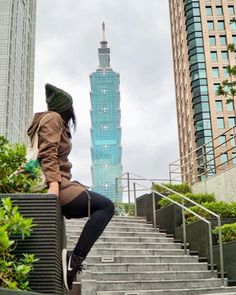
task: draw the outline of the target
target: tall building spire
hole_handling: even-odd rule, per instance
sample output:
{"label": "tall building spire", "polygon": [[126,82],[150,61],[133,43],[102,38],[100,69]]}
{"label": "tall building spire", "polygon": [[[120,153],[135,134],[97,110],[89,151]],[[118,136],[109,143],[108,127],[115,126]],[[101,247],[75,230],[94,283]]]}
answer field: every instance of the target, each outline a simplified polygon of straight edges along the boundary
{"label": "tall building spire", "polygon": [[100,42],[101,48],[98,49],[99,59],[99,65],[101,69],[106,69],[110,67],[110,49],[108,48],[107,47],[108,42],[105,39],[105,24],[103,21],[102,26],[102,41]]}
{"label": "tall building spire", "polygon": [[105,40],[105,23],[103,21],[102,26],[103,40],[104,42]]}
{"label": "tall building spire", "polygon": [[121,188],[121,183],[116,183],[116,178],[121,175],[123,170],[122,163],[121,130],[121,124],[120,119],[121,115],[120,104],[120,89],[119,91],[120,79],[119,74],[112,70],[109,63],[110,59],[110,50],[107,46],[107,42],[105,38],[105,24],[102,22],[102,35],[101,48],[98,49],[100,66],[90,76],[91,90],[90,94],[91,106],[91,141],[92,145],[91,149],[92,165],[91,169],[92,177],[92,189],[101,194],[109,198],[113,201],[122,201],[121,189],[117,193],[117,187]]}

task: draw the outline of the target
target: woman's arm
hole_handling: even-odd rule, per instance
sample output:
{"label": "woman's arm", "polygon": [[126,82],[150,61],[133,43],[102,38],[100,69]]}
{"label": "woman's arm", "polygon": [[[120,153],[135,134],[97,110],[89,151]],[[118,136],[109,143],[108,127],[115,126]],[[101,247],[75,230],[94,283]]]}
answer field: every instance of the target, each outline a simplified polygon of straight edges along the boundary
{"label": "woman's arm", "polygon": [[40,128],[39,133],[39,151],[38,155],[42,169],[45,175],[49,188],[48,193],[59,195],[59,184],[61,181],[61,176],[58,159],[58,150],[60,143],[63,124],[59,114],[55,113],[51,113],[53,114],[48,115],[44,122]]}
{"label": "woman's arm", "polygon": [[59,183],[57,182],[51,182],[47,185],[49,185],[48,193],[50,194],[54,194],[58,196],[59,196]]}

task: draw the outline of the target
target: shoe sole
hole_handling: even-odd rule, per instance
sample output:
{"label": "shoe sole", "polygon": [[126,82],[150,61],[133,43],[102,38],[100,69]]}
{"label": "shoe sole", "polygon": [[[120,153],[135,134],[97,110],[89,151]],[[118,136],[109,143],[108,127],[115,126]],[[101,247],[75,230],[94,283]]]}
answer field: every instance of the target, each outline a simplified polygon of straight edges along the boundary
{"label": "shoe sole", "polygon": [[67,249],[63,249],[62,254],[62,260],[63,276],[64,284],[67,290],[71,290],[68,288],[67,279]]}

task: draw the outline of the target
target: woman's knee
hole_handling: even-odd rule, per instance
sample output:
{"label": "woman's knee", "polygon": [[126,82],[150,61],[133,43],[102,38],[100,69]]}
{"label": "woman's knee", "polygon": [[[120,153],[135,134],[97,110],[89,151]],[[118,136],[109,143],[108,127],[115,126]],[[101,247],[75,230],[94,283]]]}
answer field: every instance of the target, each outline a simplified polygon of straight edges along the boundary
{"label": "woman's knee", "polygon": [[109,199],[107,200],[109,201],[107,205],[107,209],[109,212],[111,216],[113,216],[115,211],[115,207],[113,202]]}

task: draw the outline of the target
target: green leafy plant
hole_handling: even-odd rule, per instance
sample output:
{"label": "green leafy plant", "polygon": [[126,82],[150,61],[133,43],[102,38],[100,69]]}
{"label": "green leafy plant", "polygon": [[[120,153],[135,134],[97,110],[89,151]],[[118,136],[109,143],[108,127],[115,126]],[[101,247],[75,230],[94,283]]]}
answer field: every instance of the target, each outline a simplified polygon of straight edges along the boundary
{"label": "green leafy plant", "polygon": [[[201,205],[215,213],[219,215],[223,218],[235,218],[236,214],[236,202],[227,203],[222,201],[220,202],[210,202],[202,203]],[[188,208],[190,209],[201,216],[205,218],[213,218],[211,217],[213,216],[204,210],[196,206],[192,206]],[[186,217],[186,222],[188,223],[192,223],[198,220],[199,219],[191,214],[192,213],[187,212],[185,213]]]}
{"label": "green leafy plant", "polygon": [[[214,194],[204,193],[206,194],[199,194],[187,193],[183,195],[199,204],[201,204],[207,202],[211,202],[215,201],[215,197]],[[191,207],[192,203],[185,200],[178,195],[176,194],[172,194],[174,195],[169,195],[168,198],[169,198],[179,203],[179,204],[190,205]],[[167,206],[173,203],[167,199],[163,198],[159,201],[159,204],[161,207],[162,208]]]}
{"label": "green leafy plant", "polygon": [[[191,191],[191,189],[188,183],[173,184],[171,183],[162,183],[162,185],[173,190],[174,191],[183,194],[190,193]],[[153,188],[155,190],[162,194],[173,194],[173,193],[166,189],[162,187],[156,183]]]}
{"label": "green leafy plant", "polygon": [[[236,240],[236,223],[231,223],[233,224],[223,224],[225,225],[221,226],[222,238],[223,243],[231,242],[232,241]],[[213,232],[218,238],[219,231],[219,227],[215,227],[213,231]]]}
{"label": "green leafy plant", "polygon": [[133,203],[130,204],[126,203],[125,203],[120,202],[116,203],[116,214],[119,216],[134,216],[135,214],[135,207]]}
{"label": "green leafy plant", "polygon": [[31,218],[24,218],[20,213],[17,206],[13,206],[10,198],[2,198],[2,205],[0,208],[0,287],[12,289],[29,290],[29,283],[28,278],[29,274],[33,267],[33,263],[37,261],[37,260],[33,254],[24,254],[19,259],[13,252],[16,246],[16,240],[20,238],[24,239],[25,236],[29,236],[32,230],[33,225]]}
{"label": "green leafy plant", "polygon": [[[14,193],[18,192],[23,193],[28,193],[35,192],[35,188],[39,180],[38,175],[40,172],[40,168],[35,168],[33,172],[31,171],[23,173],[16,174],[14,173],[19,167],[25,163],[26,149],[23,144],[10,144],[4,137],[0,136],[0,168],[1,166],[0,173],[0,193]],[[40,190],[36,192],[44,192],[44,190]]]}

